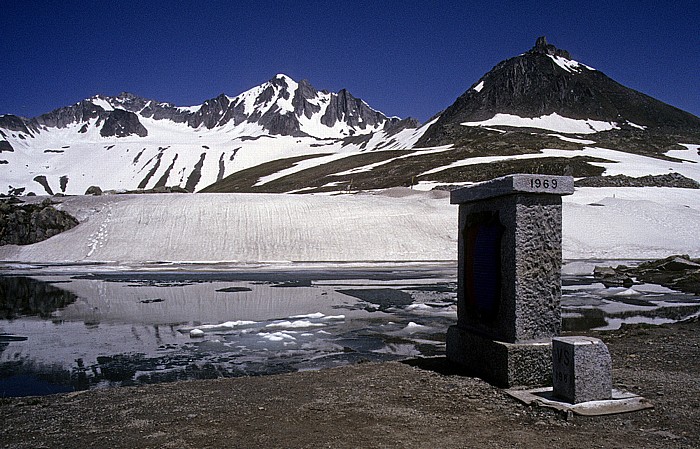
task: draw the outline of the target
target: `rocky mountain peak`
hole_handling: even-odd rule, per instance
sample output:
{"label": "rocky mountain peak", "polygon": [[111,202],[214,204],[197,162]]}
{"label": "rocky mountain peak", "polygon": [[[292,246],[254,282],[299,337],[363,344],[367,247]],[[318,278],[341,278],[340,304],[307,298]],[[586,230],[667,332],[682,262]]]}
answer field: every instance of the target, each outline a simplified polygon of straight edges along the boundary
{"label": "rocky mountain peak", "polygon": [[554,115],[577,121],[594,120],[607,123],[614,129],[624,128],[632,133],[659,131],[682,132],[689,131],[696,132],[700,127],[700,119],[694,116],[620,84],[599,71],[571,59],[569,52],[549,44],[543,35],[537,39],[534,47],[523,54],[502,61],[482,77],[441,114],[437,122],[430,127],[418,142],[417,146],[435,146],[466,139],[474,131],[463,123],[476,123],[492,119],[498,114],[526,118],[536,118]]}
{"label": "rocky mountain peak", "polygon": [[278,74],[270,80],[269,83],[276,86],[283,88],[289,88],[289,84],[291,84],[287,81],[292,81],[291,78],[284,74]]}
{"label": "rocky mountain peak", "polygon": [[535,46],[528,53],[535,54],[542,54],[561,57],[571,60],[571,56],[568,51],[561,49],[556,48],[554,45],[548,43],[545,36],[541,36],[536,39]]}
{"label": "rocky mountain peak", "polygon": [[124,101],[126,100],[133,101],[141,100],[145,100],[145,99],[139,96],[129,92],[124,91],[124,92],[119,93],[116,97],[116,99]]}

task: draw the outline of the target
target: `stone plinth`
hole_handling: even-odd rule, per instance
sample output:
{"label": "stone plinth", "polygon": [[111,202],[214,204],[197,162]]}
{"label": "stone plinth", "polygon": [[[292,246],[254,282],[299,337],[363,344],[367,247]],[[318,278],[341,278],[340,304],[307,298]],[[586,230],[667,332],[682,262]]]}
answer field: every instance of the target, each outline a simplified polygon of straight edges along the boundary
{"label": "stone plinth", "polygon": [[[551,337],[558,335],[561,328],[560,298],[561,292],[561,196],[573,193],[573,177],[515,174],[451,192],[451,202],[459,205],[459,227],[458,318],[457,329],[448,333],[448,358],[476,372],[486,379],[506,386],[547,384],[551,378]],[[478,338],[495,342],[494,350],[506,356],[503,363],[488,362],[489,354],[483,350],[484,345],[475,343]],[[527,359],[545,371],[535,376],[529,375],[518,377],[514,371],[530,369],[517,359]],[[532,355],[524,358],[499,343],[518,344],[517,353],[521,355],[531,347]]]}
{"label": "stone plinth", "polygon": [[574,404],[591,401],[611,399],[612,395],[612,364],[610,355],[606,345],[599,339],[590,337],[577,336],[573,337],[556,337],[552,339],[553,395]]}
{"label": "stone plinth", "polygon": [[447,355],[448,359],[468,369],[470,373],[487,380],[497,386],[547,385],[551,384],[551,344],[549,340],[538,342],[516,343],[508,343],[498,341],[472,333],[457,326],[450,326],[447,333]]}

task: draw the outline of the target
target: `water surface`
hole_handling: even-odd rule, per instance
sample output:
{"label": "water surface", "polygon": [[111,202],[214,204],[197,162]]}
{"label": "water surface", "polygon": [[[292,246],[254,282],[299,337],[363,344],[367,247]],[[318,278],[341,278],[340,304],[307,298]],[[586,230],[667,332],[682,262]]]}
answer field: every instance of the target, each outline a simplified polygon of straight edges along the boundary
{"label": "water surface", "polygon": [[[143,267],[117,270],[81,267],[22,267],[5,270],[0,278],[0,396],[33,395],[96,388],[189,379],[259,375],[330,367],[363,361],[376,361],[445,354],[445,329],[456,322],[456,268],[452,263],[416,266],[303,269],[236,269],[217,267]],[[636,285],[631,288],[605,288],[589,275],[564,274],[562,308],[564,330],[609,329],[636,322],[661,323],[681,320],[700,312],[700,298],[654,285]]]}

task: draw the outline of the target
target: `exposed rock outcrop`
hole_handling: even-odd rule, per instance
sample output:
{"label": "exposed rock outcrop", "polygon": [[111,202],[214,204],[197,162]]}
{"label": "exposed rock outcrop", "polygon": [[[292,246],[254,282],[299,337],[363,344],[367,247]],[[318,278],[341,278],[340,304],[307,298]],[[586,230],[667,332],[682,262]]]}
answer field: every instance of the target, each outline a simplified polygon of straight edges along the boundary
{"label": "exposed rock outcrop", "polygon": [[672,187],[681,188],[700,189],[700,183],[692,179],[686,177],[678,173],[670,173],[661,175],[648,175],[640,177],[632,177],[624,175],[606,176],[596,176],[580,179],[575,181],[575,187]]}
{"label": "exposed rock outcrop", "polygon": [[148,133],[147,129],[141,124],[136,114],[132,112],[120,109],[115,109],[109,113],[100,132],[101,137],[108,137],[112,136],[119,137],[125,137],[134,134],[144,138]]}
{"label": "exposed rock outcrop", "polygon": [[4,140],[0,140],[0,153],[4,152],[14,152],[14,149],[9,142]]}
{"label": "exposed rock outcrop", "polygon": [[103,193],[102,189],[98,186],[89,186],[85,193],[85,195],[101,196]]}
{"label": "exposed rock outcrop", "polygon": [[50,199],[46,199],[41,204],[16,204],[11,201],[0,201],[0,246],[9,244],[24,245],[30,244],[45,240],[53,236],[79,225],[78,221],[68,213],[55,209]]}
{"label": "exposed rock outcrop", "polygon": [[542,37],[537,38],[535,45],[529,52],[549,55],[562,57],[570,60],[572,59],[568,51],[556,48],[554,45],[548,43],[545,36],[540,36]]}
{"label": "exposed rock outcrop", "polygon": [[606,287],[617,286],[631,287],[635,282],[659,284],[673,289],[695,294],[700,294],[700,259],[692,259],[687,255],[674,255],[666,258],[642,263],[635,267],[620,265],[614,268],[610,267],[595,267],[594,276],[602,282]]}

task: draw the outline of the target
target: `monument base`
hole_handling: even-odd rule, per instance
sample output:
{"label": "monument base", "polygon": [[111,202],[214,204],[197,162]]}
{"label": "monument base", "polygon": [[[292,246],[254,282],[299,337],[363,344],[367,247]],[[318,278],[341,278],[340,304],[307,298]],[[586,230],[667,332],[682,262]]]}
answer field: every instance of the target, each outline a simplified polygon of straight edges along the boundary
{"label": "monument base", "polygon": [[552,346],[551,341],[524,343],[507,343],[493,340],[455,326],[449,326],[447,334],[447,359],[460,365],[469,372],[499,387],[532,386],[552,386]]}

